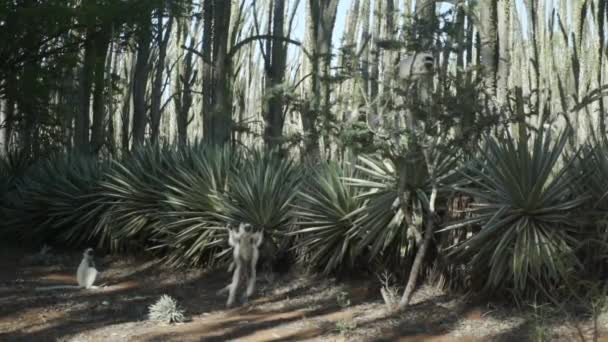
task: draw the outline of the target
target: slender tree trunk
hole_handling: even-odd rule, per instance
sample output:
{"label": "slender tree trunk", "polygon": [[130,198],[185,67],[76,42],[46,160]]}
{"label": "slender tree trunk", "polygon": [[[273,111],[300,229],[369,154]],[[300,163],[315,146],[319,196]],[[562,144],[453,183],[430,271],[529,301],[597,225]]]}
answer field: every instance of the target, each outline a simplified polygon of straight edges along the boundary
{"label": "slender tree trunk", "polygon": [[[605,48],[605,27],[606,15],[608,12],[608,0],[599,0],[597,12],[598,34],[599,41],[598,54],[598,66],[599,70],[597,73],[597,84],[598,88],[603,86],[603,72]],[[603,143],[608,143],[607,133],[608,135],[605,118],[605,108],[604,99],[602,96],[598,102],[599,106],[598,121],[599,130],[600,130],[599,134]]]}
{"label": "slender tree trunk", "polygon": [[11,74],[7,79],[6,90],[6,98],[4,110],[5,115],[4,115],[2,123],[4,127],[3,128],[4,133],[1,141],[3,150],[1,151],[5,154],[8,154],[10,150],[10,144],[11,140],[13,123],[15,112],[15,86],[16,82]]}
{"label": "slender tree trunk", "polygon": [[312,55],[310,71],[311,76],[309,85],[307,91],[307,97],[312,100],[302,110],[302,119],[304,131],[307,138],[305,142],[305,155],[313,161],[318,161],[321,157],[320,153],[319,136],[318,130],[316,126],[318,115],[322,113],[323,123],[328,122],[330,114],[330,82],[329,82],[331,58],[331,44],[333,31],[337,10],[338,0],[309,0],[308,5],[309,13],[307,29],[307,37],[309,40],[309,50]]}
{"label": "slender tree trunk", "polygon": [[510,48],[511,44],[510,40],[511,28],[511,9],[510,0],[498,0],[497,3],[498,39],[498,53],[497,76],[497,93],[499,101],[503,104],[507,103],[508,98],[510,59]]}
{"label": "slender tree trunk", "polygon": [[98,33],[94,42],[96,54],[95,59],[93,101],[93,121],[91,133],[91,151],[96,154],[99,152],[103,145],[105,140],[104,128],[105,116],[105,100],[104,96],[105,84],[105,75],[106,63],[111,35],[107,26],[103,31]]}
{"label": "slender tree trunk", "polygon": [[[540,100],[540,80],[539,53],[537,32],[538,18],[539,17],[537,12],[538,8],[536,1],[524,0],[528,16],[528,29],[530,33],[531,44],[533,51],[533,61],[534,81],[534,85],[536,92],[534,108],[539,109],[541,105]],[[545,17],[545,13],[542,13],[541,18]]]}
{"label": "slender tree trunk", "polygon": [[[412,133],[409,138],[410,151],[403,162],[398,163],[399,179],[400,184],[406,184],[407,171],[417,167],[416,165],[421,163],[425,166],[429,179],[434,180],[434,175],[430,153],[434,149],[418,139],[425,139],[426,135],[421,133],[416,118],[412,115],[411,111],[416,109],[415,105],[422,105],[429,100],[427,95],[432,93],[433,75],[429,74],[421,79],[417,87],[417,94],[412,94],[406,103],[406,116],[407,127]],[[416,195],[410,193],[404,186],[400,187],[401,206],[408,223],[407,229],[414,229],[417,250],[403,295],[398,306],[399,310],[405,308],[409,303],[416,285],[422,264],[431,243],[434,225],[434,204],[437,192],[436,186],[433,182],[433,189],[428,208],[420,208],[420,210],[426,211],[426,215],[417,212],[423,219],[425,230],[423,236],[414,222],[413,217],[407,217],[416,214],[415,210],[410,210],[410,197]],[[414,32],[422,50],[430,50],[433,45],[436,21],[434,0],[418,0],[416,4],[417,22]]]}
{"label": "slender tree trunk", "polygon": [[82,152],[89,152],[90,106],[91,92],[93,83],[93,79],[96,56],[94,36],[94,29],[90,27],[86,30],[85,44],[85,48],[83,65],[81,73],[80,88],[79,113],[77,113],[75,120],[75,145],[76,149]]}
{"label": "slender tree trunk", "polygon": [[497,93],[496,83],[498,64],[498,42],[497,11],[497,0],[488,0],[479,2],[481,27],[480,26],[481,49],[481,62],[485,70],[484,75],[485,87],[491,91],[495,97]]}
{"label": "slender tree trunk", "polygon": [[8,102],[5,98],[0,101],[0,156],[4,158],[7,154],[6,137],[7,132],[6,128],[7,118],[7,112],[8,112],[7,108]]}
{"label": "slender tree trunk", "polygon": [[[434,230],[435,220],[435,204],[438,190],[437,185],[433,182],[432,190],[426,215],[424,219],[425,231],[422,240],[418,239],[416,244],[418,247],[403,295],[399,303],[399,309],[403,309],[408,306],[412,297],[414,289],[415,289],[422,264],[431,243]],[[431,170],[429,178],[434,179],[433,162],[430,157],[429,150],[423,152],[425,156],[425,163]]]}
{"label": "slender tree trunk", "polygon": [[128,79],[128,87],[124,95],[121,112],[121,148],[123,152],[128,152],[130,147],[130,141],[132,108],[133,104],[132,97],[133,92],[136,66],[137,61],[133,54],[128,54],[128,59],[129,63],[125,63],[124,72],[125,77]]}
{"label": "slender tree trunk", "polygon": [[146,88],[148,83],[150,50],[151,36],[150,23],[146,21],[140,25],[138,32],[138,44],[136,61],[133,84],[133,142],[134,146],[142,145],[144,141],[147,118]]}
{"label": "slender tree trunk", "polygon": [[[372,36],[373,38],[371,50],[372,59],[370,67],[370,96],[369,101],[374,102],[379,94],[380,61],[380,49],[377,43],[381,40],[382,20],[386,15],[384,12],[384,3],[387,1],[374,1],[375,7],[373,14],[373,29]],[[380,110],[379,110],[383,105],[379,103],[375,107],[376,111],[374,121],[379,123],[381,119]]]}
{"label": "slender tree trunk", "polygon": [[[271,43],[270,54],[270,65],[266,72],[267,83],[266,92],[270,92],[265,114],[266,122],[264,137],[267,146],[272,147],[280,145],[283,129],[284,122],[283,109],[284,105],[283,94],[277,92],[275,88],[282,84],[284,80],[287,54],[287,48],[284,42],[267,40]],[[272,32],[273,37],[284,37],[285,0],[274,0]]]}
{"label": "slender tree trunk", "polygon": [[[32,62],[26,62],[23,68],[23,72],[20,80],[21,88],[17,103],[20,111],[24,117],[24,126],[21,137],[21,148],[37,157],[39,149],[37,128],[39,115],[42,109],[40,104],[42,100],[41,91],[38,84],[37,75],[39,68]],[[28,97],[26,94],[39,94],[39,96]]]}
{"label": "slender tree trunk", "polygon": [[[361,51],[361,76],[360,89],[356,87],[355,91],[357,102],[356,104],[358,111],[366,110],[366,100],[370,98],[369,84],[370,84],[369,68],[370,47],[371,43],[370,30],[370,0],[363,0],[361,11],[361,34],[358,51]],[[373,129],[377,128],[376,123],[372,120],[371,113],[363,112],[362,114],[360,111],[358,120],[360,122],[367,122]]]}
{"label": "slender tree trunk", "polygon": [[214,22],[215,0],[203,0],[202,8],[203,14],[203,26],[202,49],[201,53],[203,57],[202,70],[202,100],[201,115],[203,123],[203,138],[209,142],[212,138],[212,110],[214,102],[213,99],[213,90],[215,86],[212,61],[213,56],[214,26]]}
{"label": "slender tree trunk", "polygon": [[[115,126],[117,121],[115,106],[115,92],[114,94],[112,75],[114,74],[118,74],[118,69],[119,53],[114,51],[114,43],[112,42],[108,51],[110,51],[105,73],[105,80],[106,88],[109,92],[109,98],[107,102],[108,110],[108,129],[106,141],[108,145],[108,149],[111,155],[114,156],[116,152],[116,139]],[[114,36],[114,31],[112,27],[112,36]]]}
{"label": "slender tree trunk", "polygon": [[162,9],[159,9],[157,15],[157,30],[156,43],[158,47],[158,59],[156,62],[154,81],[152,88],[151,107],[150,113],[151,123],[151,140],[153,143],[158,142],[161,117],[162,113],[161,112],[162,93],[165,63],[167,52],[167,45],[172,32],[173,16],[170,16],[164,29],[165,33],[163,36],[163,13]]}
{"label": "slender tree trunk", "polygon": [[[197,39],[197,34],[201,21],[196,19],[193,32],[192,30],[189,46],[190,50],[186,54],[183,63],[178,66],[183,67],[183,73],[178,71],[176,75],[175,83],[178,93],[175,99],[176,114],[178,137],[179,144],[183,146],[188,142],[188,134],[189,114],[193,99],[192,94],[192,86],[196,79],[197,74],[194,69],[192,48],[194,49]],[[179,26],[182,31],[183,33],[181,40],[185,40],[188,35],[187,26],[183,24]]]}
{"label": "slender tree trunk", "polygon": [[213,103],[210,121],[211,123],[210,142],[218,144],[224,144],[229,142],[232,129],[232,115],[231,62],[227,54],[228,50],[228,44],[231,8],[231,1],[215,0],[214,7],[214,12],[213,71],[214,84],[213,93]]}
{"label": "slender tree trunk", "polygon": [[[348,73],[352,72],[353,66],[359,62],[357,56],[355,55],[357,48],[356,34],[359,23],[360,5],[360,0],[353,0],[347,14],[345,28],[342,41],[341,53],[339,56],[338,64],[342,69],[341,73]],[[352,102],[355,97],[354,95],[360,90],[355,88],[355,80],[346,80],[339,84],[337,93],[339,94],[339,106],[337,110],[338,115],[342,115],[342,121],[350,122],[353,110],[352,106]]]}

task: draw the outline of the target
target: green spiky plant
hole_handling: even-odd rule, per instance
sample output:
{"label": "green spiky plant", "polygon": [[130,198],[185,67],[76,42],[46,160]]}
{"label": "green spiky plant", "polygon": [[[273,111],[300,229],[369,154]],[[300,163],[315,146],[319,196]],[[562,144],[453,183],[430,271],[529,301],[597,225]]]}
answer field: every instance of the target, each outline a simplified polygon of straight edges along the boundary
{"label": "green spiky plant", "polygon": [[104,213],[105,207],[100,203],[95,201],[100,182],[108,169],[108,163],[100,161],[93,157],[75,153],[66,154],[62,153],[37,161],[22,178],[16,182],[15,190],[6,195],[3,210],[6,219],[4,223],[23,239],[40,242],[45,241],[61,242],[76,246],[93,241],[98,242],[102,234],[110,234],[106,231],[102,232],[94,230]]}
{"label": "green spiky plant", "polygon": [[227,147],[210,147],[202,148],[197,147],[182,151],[188,155],[183,158],[186,162],[177,167],[167,183],[167,190],[164,201],[169,208],[164,217],[167,236],[156,248],[169,248],[166,259],[171,265],[210,265],[222,259],[221,250],[226,240],[225,221],[216,215],[222,210],[223,199],[234,176],[242,165],[243,159],[240,153],[234,149]]}
{"label": "green spiky plant", "polygon": [[399,204],[399,200],[397,174],[393,163],[389,159],[383,160],[369,156],[359,156],[356,168],[360,171],[358,178],[348,178],[349,185],[359,189],[358,199],[363,202],[358,211],[354,226],[348,233],[349,238],[357,242],[355,247],[358,255],[369,249],[370,258],[382,255],[387,263],[392,265],[385,265],[390,268],[398,267],[404,261],[404,257],[408,252],[408,235],[407,228],[404,229],[405,219]]}
{"label": "green spiky plant", "polygon": [[101,194],[110,208],[109,224],[115,227],[114,235],[117,239],[129,241],[133,245],[138,245],[142,247],[151,247],[154,242],[162,237],[163,231],[162,213],[166,210],[164,201],[169,176],[182,161],[176,152],[174,147],[166,145],[161,146],[153,145],[138,148],[120,160],[115,160],[106,180],[101,183]]}
{"label": "green spiky plant", "polygon": [[[381,160],[377,158],[368,156],[360,156],[357,166],[360,177],[347,179],[354,187],[361,188],[361,193],[357,196],[365,202],[358,211],[354,227],[349,231],[348,236],[358,241],[357,248],[359,252],[367,251],[370,258],[380,257],[389,268],[403,271],[403,264],[413,251],[414,229],[421,230],[424,209],[428,206],[428,194],[432,185],[429,175],[424,168],[424,163],[408,163],[400,169],[407,174],[399,177],[395,163],[388,159]],[[445,184],[449,183],[456,167],[459,156],[454,150],[437,148],[430,154],[435,163],[435,182],[440,185],[440,190],[444,190]],[[406,205],[411,216],[409,226],[403,211],[402,199],[408,201]],[[399,195],[399,186],[410,194],[405,198]],[[398,184],[400,178],[405,180],[405,184]]]}
{"label": "green spiky plant", "polygon": [[479,225],[482,229],[470,238],[456,245],[449,254],[467,262],[473,278],[481,282],[473,284],[473,290],[482,290],[488,293],[501,290],[512,290],[515,295],[522,296],[534,294],[540,285],[545,289],[552,289],[565,278],[577,261],[574,252],[575,242],[572,236],[579,224],[573,213],[585,202],[585,197],[572,193],[572,179],[567,171],[572,167],[572,159],[564,161],[561,167],[557,167],[568,138],[568,132],[563,132],[555,138],[541,130],[535,135],[529,151],[527,142],[514,138],[507,133],[501,138],[486,138],[486,145],[465,167],[463,174],[470,182],[466,185],[455,189],[476,198],[477,205],[471,210],[473,217],[450,225],[445,229],[455,229],[469,225]]}
{"label": "green spiky plant", "polygon": [[14,190],[15,182],[24,175],[26,171],[33,162],[32,157],[25,151],[21,149],[10,150],[5,157],[0,159],[0,195],[3,195],[12,190]]}
{"label": "green spiky plant", "polygon": [[180,308],[180,307],[175,299],[168,295],[165,294],[160,297],[158,301],[153,304],[149,306],[149,312],[148,316],[151,321],[167,323],[182,323],[185,319],[184,310]]}
{"label": "green spiky plant", "polygon": [[587,279],[591,278],[595,279],[606,273],[606,260],[608,260],[608,217],[606,213],[608,209],[608,166],[608,143],[594,139],[584,145],[580,154],[575,157],[574,167],[570,174],[577,181],[575,191],[581,196],[586,196],[588,200],[578,214],[583,222],[584,228],[577,237],[579,241],[579,249],[578,254],[585,266],[577,276]]}
{"label": "green spiky plant", "polygon": [[302,168],[291,159],[282,156],[274,150],[256,150],[249,153],[240,168],[234,170],[228,190],[221,198],[222,207],[219,212],[218,217],[228,223],[236,225],[241,222],[246,222],[251,224],[255,227],[264,231],[266,243],[272,243],[276,246],[286,244],[285,235],[291,228],[292,222],[293,202],[297,194],[302,177]]}
{"label": "green spiky plant", "polygon": [[348,237],[348,231],[352,228],[356,212],[361,206],[363,201],[357,197],[357,190],[346,182],[345,177],[354,177],[354,168],[347,164],[328,163],[317,167],[305,181],[299,192],[294,214],[297,219],[297,227],[292,233],[298,242],[295,247],[301,251],[300,256],[305,259],[308,264],[326,274],[335,271],[353,269],[357,256],[355,249],[357,241]]}

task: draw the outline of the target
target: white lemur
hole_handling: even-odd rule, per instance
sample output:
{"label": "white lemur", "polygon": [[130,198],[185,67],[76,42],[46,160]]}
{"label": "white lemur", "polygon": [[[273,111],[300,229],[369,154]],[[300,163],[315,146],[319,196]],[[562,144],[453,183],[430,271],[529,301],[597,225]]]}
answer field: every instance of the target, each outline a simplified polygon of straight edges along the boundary
{"label": "white lemur", "polygon": [[254,231],[252,225],[247,223],[241,223],[237,231],[233,230],[232,227],[228,227],[229,233],[228,243],[233,249],[233,261],[230,266],[229,271],[234,268],[232,282],[217,293],[220,294],[229,291],[229,294],[226,306],[231,307],[234,303],[236,291],[238,288],[242,276],[247,274],[248,278],[247,289],[243,296],[243,302],[246,302],[253,293],[255,288],[256,276],[256,268],[259,256],[259,248],[263,240],[263,235],[262,231]]}
{"label": "white lemur", "polygon": [[83,254],[83,258],[77,270],[76,276],[78,285],[64,285],[56,286],[40,287],[35,289],[38,291],[61,289],[96,289],[100,287],[92,285],[95,281],[99,271],[95,268],[94,259],[94,253],[92,248],[87,248]]}
{"label": "white lemur", "polygon": [[412,55],[408,54],[404,55],[399,64],[399,78],[409,80],[414,80],[423,75],[427,75],[432,72],[434,68],[435,62],[434,58],[432,54],[427,52],[419,52]]}
{"label": "white lemur", "polygon": [[95,266],[93,258],[94,258],[93,248],[87,248],[83,254],[83,258],[78,268],[77,272],[77,276],[78,286],[86,289],[95,288],[97,287],[92,286],[96,279],[98,272]]}

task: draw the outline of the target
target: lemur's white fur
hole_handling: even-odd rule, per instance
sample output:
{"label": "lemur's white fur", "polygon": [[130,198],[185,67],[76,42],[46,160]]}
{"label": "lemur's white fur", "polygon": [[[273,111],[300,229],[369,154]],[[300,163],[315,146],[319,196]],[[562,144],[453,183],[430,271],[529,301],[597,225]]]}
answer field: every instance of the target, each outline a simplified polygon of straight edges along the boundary
{"label": "lemur's white fur", "polygon": [[79,287],[87,289],[94,288],[93,285],[96,279],[98,272],[95,266],[93,258],[93,248],[89,248],[84,251],[82,260],[78,268],[77,273],[77,279]]}
{"label": "lemur's white fur", "polygon": [[39,287],[34,290],[41,291],[61,289],[97,289],[100,287],[92,285],[96,279],[98,272],[94,264],[94,256],[92,248],[87,248],[83,254],[83,258],[80,263],[76,273],[76,276],[78,285],[63,285],[55,286]]}
{"label": "lemur's white fur", "polygon": [[229,295],[226,305],[228,308],[234,304],[235,297],[242,275],[248,274],[248,282],[246,291],[243,297],[245,303],[253,293],[255,288],[256,276],[256,267],[259,256],[259,248],[263,240],[263,235],[262,231],[253,231],[253,227],[249,224],[245,223],[241,223],[237,232],[229,226],[229,236],[228,243],[233,249],[233,261],[229,269],[230,270],[234,268],[232,282],[218,292],[219,294],[229,291]]}
{"label": "lemur's white fur", "polygon": [[427,75],[433,70],[435,63],[434,58],[432,54],[427,52],[419,52],[412,55],[405,55],[401,60],[399,64],[399,78],[413,80],[417,78],[422,75]]}

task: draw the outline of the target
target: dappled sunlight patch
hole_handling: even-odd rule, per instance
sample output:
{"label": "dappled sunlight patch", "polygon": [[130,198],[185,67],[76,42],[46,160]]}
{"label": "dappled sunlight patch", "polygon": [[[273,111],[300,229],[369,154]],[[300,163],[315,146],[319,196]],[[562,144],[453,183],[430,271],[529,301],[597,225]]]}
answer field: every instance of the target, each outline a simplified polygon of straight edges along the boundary
{"label": "dappled sunlight patch", "polygon": [[443,335],[434,335],[420,334],[419,335],[400,337],[395,341],[402,342],[476,342],[487,341],[481,338],[469,337],[462,337],[456,338],[451,336]]}
{"label": "dappled sunlight patch", "polygon": [[50,273],[52,274],[47,274],[40,277],[41,280],[46,281],[61,283],[70,284],[75,284],[77,283],[75,275],[68,274],[64,273]]}
{"label": "dappled sunlight patch", "polygon": [[140,281],[128,280],[130,281],[125,281],[114,284],[110,284],[100,289],[101,291],[106,292],[116,292],[129,290],[143,287],[143,285]]}

